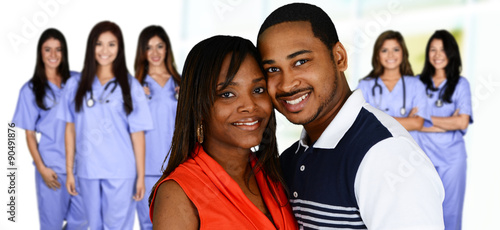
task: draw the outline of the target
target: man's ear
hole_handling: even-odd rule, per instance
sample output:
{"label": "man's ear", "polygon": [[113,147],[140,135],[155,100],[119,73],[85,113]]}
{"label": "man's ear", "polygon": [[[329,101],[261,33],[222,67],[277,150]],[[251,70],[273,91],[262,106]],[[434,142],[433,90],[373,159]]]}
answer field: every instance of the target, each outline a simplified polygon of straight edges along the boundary
{"label": "man's ear", "polygon": [[341,42],[337,42],[332,48],[333,57],[339,71],[343,72],[347,69],[348,65],[348,59],[346,51],[344,47]]}

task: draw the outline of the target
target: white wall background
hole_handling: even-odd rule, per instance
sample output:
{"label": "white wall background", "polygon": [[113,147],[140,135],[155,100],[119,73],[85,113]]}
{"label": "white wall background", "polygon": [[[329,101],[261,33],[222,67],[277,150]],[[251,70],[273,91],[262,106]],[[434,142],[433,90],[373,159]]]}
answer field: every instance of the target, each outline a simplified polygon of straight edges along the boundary
{"label": "white wall background", "polygon": [[[0,135],[1,150],[0,155],[0,213],[0,229],[37,229],[39,225],[34,182],[34,168],[28,151],[23,130],[17,130],[17,201],[16,224],[7,220],[8,187],[7,168],[7,124],[12,118],[20,88],[33,74],[38,37],[45,28],[54,27],[65,33],[69,48],[70,68],[77,71],[82,69],[86,39],[91,28],[99,21],[110,20],[120,25],[124,34],[128,67],[132,74],[138,35],[143,28],[152,24],[162,25],[170,36],[178,68],[181,72],[185,57],[194,44],[212,35],[225,34],[242,36],[255,42],[258,30],[265,17],[276,8],[292,1],[236,0],[142,1],[54,0],[28,0],[24,1],[3,1],[0,5],[0,60],[1,82],[0,86],[1,104],[0,122],[4,128]],[[462,30],[463,40],[460,45],[463,62],[463,74],[470,81],[473,99],[475,123],[470,126],[466,139],[468,154],[468,180],[464,213],[464,230],[493,229],[498,226],[496,219],[500,214],[500,164],[500,152],[495,146],[500,136],[496,131],[500,129],[497,115],[500,111],[498,104],[500,97],[500,71],[498,67],[500,48],[497,41],[500,4],[499,0],[446,0],[437,2],[432,0],[402,0],[370,1],[325,0],[321,1],[308,1],[321,7],[332,17],[341,40],[349,52],[349,67],[346,73],[352,89],[356,87],[357,81],[369,71],[373,44],[379,34],[388,29],[398,30],[406,37],[418,37],[424,35],[425,39],[421,40],[421,50],[425,47],[426,39],[437,29]],[[279,116],[278,137],[281,151],[295,141],[300,133],[300,127],[289,124],[284,117]],[[421,69],[414,69],[415,73],[419,73]],[[139,229],[136,221],[135,229]]]}

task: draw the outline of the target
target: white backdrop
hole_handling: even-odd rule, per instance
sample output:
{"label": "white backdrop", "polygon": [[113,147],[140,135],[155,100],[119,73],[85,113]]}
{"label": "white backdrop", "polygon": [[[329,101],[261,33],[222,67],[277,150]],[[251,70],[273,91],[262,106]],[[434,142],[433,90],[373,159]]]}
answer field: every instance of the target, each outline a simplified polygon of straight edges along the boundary
{"label": "white backdrop", "polygon": [[[497,105],[500,98],[500,72],[497,67],[500,50],[497,40],[500,3],[496,0],[447,0],[438,2],[430,0],[413,1],[408,0],[367,1],[326,0],[322,1],[308,1],[321,7],[332,17],[341,40],[347,48],[349,55],[349,67],[346,73],[351,87],[355,88],[358,80],[369,71],[373,43],[379,34],[388,29],[398,30],[406,37],[415,38],[413,49],[424,49],[427,38],[437,29],[460,30],[462,36],[460,43],[464,69],[462,74],[470,80],[473,99],[475,123],[470,126],[466,139],[468,154],[468,180],[464,213],[464,230],[490,229],[498,225],[495,220],[500,214],[500,182],[499,151],[494,143],[499,139],[500,124],[496,116],[500,111]],[[38,37],[42,31],[53,26],[64,33],[69,47],[70,69],[78,71],[82,69],[86,40],[91,28],[99,21],[108,20],[116,22],[121,28],[125,38],[126,56],[129,70],[132,74],[138,35],[143,28],[151,24],[162,25],[170,37],[179,72],[181,71],[185,57],[193,45],[205,38],[218,34],[238,35],[254,41],[261,23],[272,10],[290,1],[238,0],[140,1],[56,0],[29,0],[25,1],[3,1],[0,5],[0,48],[0,64],[2,75],[0,87],[2,111],[0,117],[4,127],[1,136],[0,173],[8,175],[7,125],[12,119],[20,87],[33,75]],[[0,214],[0,229],[37,229],[39,225],[34,182],[34,169],[26,144],[24,130],[17,129],[16,176],[16,223],[8,221],[9,186],[10,180],[7,176],[0,176]],[[281,151],[299,137],[300,127],[289,124],[283,117],[279,115],[278,138]],[[134,229],[139,229],[136,220]],[[421,69],[414,69],[415,74]]]}

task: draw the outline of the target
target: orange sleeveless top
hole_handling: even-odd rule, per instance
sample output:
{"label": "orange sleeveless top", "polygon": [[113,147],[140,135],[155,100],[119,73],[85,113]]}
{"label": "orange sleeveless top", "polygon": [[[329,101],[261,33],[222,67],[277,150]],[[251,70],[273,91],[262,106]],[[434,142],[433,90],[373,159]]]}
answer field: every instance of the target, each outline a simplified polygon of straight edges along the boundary
{"label": "orange sleeveless top", "polygon": [[[158,185],[154,193],[150,208],[150,218],[153,219],[154,203],[155,198],[158,187],[164,182],[168,180],[174,180],[180,185],[186,194],[196,207],[199,215],[200,223],[200,229],[216,229],[220,230],[227,229],[287,229],[298,229],[296,222],[294,218],[287,198],[281,185],[270,183],[281,204],[287,204],[281,207],[275,200],[266,182],[269,178],[265,177],[262,170],[258,170],[255,176],[263,199],[273,219],[275,225],[248,199],[239,186],[225,171],[218,163],[205,152],[201,146],[197,146],[192,154],[193,158],[190,158],[180,165],[166,178]],[[253,159],[252,165],[255,165],[257,159]]]}

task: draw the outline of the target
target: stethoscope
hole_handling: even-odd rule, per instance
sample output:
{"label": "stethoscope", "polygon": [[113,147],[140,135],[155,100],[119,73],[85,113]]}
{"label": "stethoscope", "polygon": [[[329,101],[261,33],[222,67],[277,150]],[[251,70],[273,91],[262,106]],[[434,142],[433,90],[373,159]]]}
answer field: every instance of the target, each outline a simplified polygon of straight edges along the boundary
{"label": "stethoscope", "polygon": [[[435,103],[436,107],[440,108],[441,107],[443,106],[443,102],[442,97],[443,89],[445,89],[447,85],[444,86],[440,89],[438,94],[438,98]],[[429,90],[428,86],[426,89],[426,93],[429,98],[432,98],[433,94],[428,92]]]}
{"label": "stethoscope", "polygon": [[[147,97],[150,101],[152,98],[152,94],[153,94],[151,90],[151,87],[149,87],[149,83],[148,82],[144,82],[143,85],[144,86],[149,88],[150,92],[149,96],[148,94]],[[174,96],[176,100],[178,100],[179,94],[177,91]]]}
{"label": "stethoscope", "polygon": [[[401,77],[403,88],[403,104],[400,110],[400,114],[403,115],[407,114],[406,113],[406,90],[404,76]],[[375,89],[378,88],[379,90],[380,98],[377,104],[377,107],[380,107],[380,103],[382,99],[382,93],[383,91],[381,86],[378,82],[379,77],[376,77],[375,80],[375,84],[372,88],[372,95],[374,98],[375,101]]]}
{"label": "stethoscope", "polygon": [[[106,103],[110,101],[108,100],[107,100],[112,93],[114,92],[117,87],[117,81],[115,80],[110,80],[112,81],[108,82],[101,93],[100,97],[98,98],[98,102],[102,104],[102,103]],[[89,108],[93,107],[95,105],[95,101],[93,98],[93,93],[92,88],[90,92],[90,97],[87,101],[87,103],[86,103]],[[110,92],[107,93],[105,97],[103,97],[105,93],[111,84],[113,84],[113,87],[112,87]]]}

